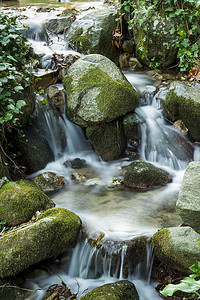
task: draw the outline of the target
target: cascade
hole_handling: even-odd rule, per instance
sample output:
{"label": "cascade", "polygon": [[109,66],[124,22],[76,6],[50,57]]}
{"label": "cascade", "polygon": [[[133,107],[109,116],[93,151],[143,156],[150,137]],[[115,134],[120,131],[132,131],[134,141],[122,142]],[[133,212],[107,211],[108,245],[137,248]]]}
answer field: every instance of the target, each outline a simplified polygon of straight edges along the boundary
{"label": "cascade", "polygon": [[[77,292],[77,282],[80,287],[79,298],[86,289],[90,290],[102,284],[122,279],[127,279],[134,282],[138,291],[141,300],[156,300],[160,298],[150,283],[151,272],[153,260],[153,250],[147,242],[145,246],[145,254],[139,262],[131,267],[132,259],[127,263],[128,258],[129,241],[145,236],[149,237],[161,227],[174,226],[179,225],[181,221],[179,217],[173,210],[185,168],[189,162],[200,157],[199,144],[192,145],[184,135],[170,125],[163,117],[162,110],[153,85],[154,80],[145,74],[130,73],[126,71],[125,75],[139,93],[141,100],[141,106],[135,112],[140,125],[141,133],[140,150],[141,158],[169,171],[173,176],[173,182],[165,187],[156,190],[140,193],[126,190],[121,187],[115,188],[108,183],[111,178],[121,176],[121,168],[129,163],[127,159],[106,163],[95,153],[87,141],[81,128],[69,121],[63,112],[59,113],[55,108],[39,109],[38,115],[42,133],[46,138],[54,154],[55,160],[46,166],[45,171],[51,171],[64,176],[70,184],[51,197],[57,206],[64,207],[77,213],[86,225],[88,237],[95,233],[103,232],[105,238],[100,248],[90,246],[88,239],[81,237],[75,248],[67,254],[69,258],[58,267],[51,266],[55,273],[46,273],[26,281],[25,286],[33,289],[46,288],[52,284],[60,284],[60,280],[56,274],[56,272],[73,292]],[[70,181],[71,169],[64,167],[64,162],[77,157],[84,159],[88,166],[85,171],[90,179],[84,184],[74,184]],[[47,56],[58,50],[68,51],[62,41],[55,40],[51,47],[38,40],[39,34],[32,43],[46,52]],[[119,246],[115,251],[111,248],[106,248],[107,241],[117,242]],[[30,297],[35,300],[42,298],[44,291],[39,291]],[[45,66],[45,58],[42,66]]]}

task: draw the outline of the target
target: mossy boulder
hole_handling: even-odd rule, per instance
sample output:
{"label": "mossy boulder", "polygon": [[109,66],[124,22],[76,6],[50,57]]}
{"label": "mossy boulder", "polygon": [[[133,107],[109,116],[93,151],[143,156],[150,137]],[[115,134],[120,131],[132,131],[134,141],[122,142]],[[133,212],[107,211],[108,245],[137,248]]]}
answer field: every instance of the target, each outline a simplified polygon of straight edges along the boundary
{"label": "mossy boulder", "polygon": [[165,264],[170,267],[180,272],[185,273],[191,273],[190,266],[194,264],[196,260],[200,260],[200,252],[198,242],[197,240],[200,238],[200,235],[193,230],[192,228],[188,227],[175,227],[171,228],[164,228],[155,233],[153,237],[153,241],[155,253],[158,258]]}
{"label": "mossy boulder", "polygon": [[106,299],[113,300],[126,300],[124,299],[133,300],[139,300],[139,297],[136,289],[133,283],[129,281],[125,280],[123,280],[113,283],[106,284],[96,288],[91,291],[84,296],[81,297],[80,300],[108,300]]}
{"label": "mossy boulder", "polygon": [[86,54],[97,53],[105,56],[117,63],[118,59],[118,51],[112,49],[112,37],[113,31],[116,27],[116,16],[115,9],[106,7],[106,9],[95,9],[86,13],[78,18],[71,26],[67,34],[67,38],[71,47],[75,50],[81,53]]}
{"label": "mossy boulder", "polygon": [[127,187],[132,188],[138,191],[145,191],[154,188],[162,186],[172,181],[172,179],[170,175],[165,171],[147,162],[143,161],[135,161],[128,166],[127,169],[126,173],[124,175],[124,185]]}
{"label": "mossy boulder", "polygon": [[43,192],[48,193],[46,192],[51,192],[55,191],[60,188],[65,184],[64,179],[63,181],[64,177],[62,176],[57,176],[55,173],[51,172],[45,172],[41,174],[39,174],[34,180],[34,182]]}
{"label": "mossy boulder", "polygon": [[35,223],[30,224],[25,227],[14,230],[0,237],[0,277],[5,278],[3,277],[13,276],[24,270],[30,266],[41,261],[58,255],[66,251],[75,246],[81,225],[81,220],[77,215],[63,208],[53,208],[44,212]]}
{"label": "mossy boulder", "polygon": [[188,166],[185,172],[178,199],[176,203],[176,210],[182,218],[183,222],[193,228],[196,232],[200,233],[200,178],[200,162],[191,162]]}
{"label": "mossy boulder", "polygon": [[95,150],[101,157],[104,161],[109,161],[114,160],[119,158],[123,151],[126,145],[126,140],[124,135],[123,130],[122,122],[118,120],[112,122],[98,126],[88,127],[86,130],[86,134],[89,140],[93,146]]}
{"label": "mossy boulder", "polygon": [[133,24],[133,33],[135,44],[136,56],[144,65],[149,66],[150,62],[154,61],[160,63],[161,67],[165,68],[173,64],[176,58],[177,50],[175,46],[176,37],[175,34],[175,29],[177,25],[177,19],[168,17],[163,14],[154,11],[153,14],[149,12],[150,17],[146,19],[145,23],[146,31],[144,28],[144,24],[139,25],[138,18],[140,19],[141,17],[139,13],[135,14],[135,20]]}
{"label": "mossy boulder", "polygon": [[171,84],[165,97],[163,101],[162,100],[163,107],[166,111],[172,120],[172,121],[181,120],[185,125],[188,130],[189,135],[196,140],[200,141],[200,96],[199,98],[200,90],[200,86],[198,85],[192,86],[187,82],[176,81]]}
{"label": "mossy boulder", "polygon": [[77,61],[70,67],[67,75],[64,80],[64,86],[67,93],[66,112],[70,120],[81,126],[86,127],[97,124],[110,122],[129,112],[134,110],[139,104],[139,99],[135,90],[122,73],[112,61],[101,55],[97,54],[85,55]]}
{"label": "mossy boulder", "polygon": [[30,220],[34,214],[38,211],[43,211],[50,208],[54,207],[53,201],[42,192],[34,183],[27,180],[19,180],[21,181],[13,182],[11,181],[5,184],[0,190],[0,220],[5,221],[8,226],[14,226],[19,225]]}

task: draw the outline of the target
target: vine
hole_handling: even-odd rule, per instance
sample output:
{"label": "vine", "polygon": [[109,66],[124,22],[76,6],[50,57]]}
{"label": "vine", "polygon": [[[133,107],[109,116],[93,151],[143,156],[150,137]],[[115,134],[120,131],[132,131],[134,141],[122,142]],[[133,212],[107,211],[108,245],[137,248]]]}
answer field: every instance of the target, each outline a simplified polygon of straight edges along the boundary
{"label": "vine", "polygon": [[[169,18],[177,20],[177,25],[175,29],[175,34],[176,38],[175,42],[175,46],[177,49],[177,57],[179,61],[178,66],[180,69],[180,71],[185,71],[189,68],[191,68],[195,65],[199,65],[199,50],[197,42],[199,35],[200,29],[198,25],[200,16],[200,5],[198,1],[199,0],[133,0],[135,1],[128,0],[122,0],[117,3],[118,16],[117,20],[121,22],[126,15],[129,30],[132,30],[135,21],[142,27],[144,31],[148,31],[147,25],[147,21],[153,16],[155,12],[158,12]],[[150,67],[157,65],[154,57],[150,63]],[[136,21],[135,16],[137,16]],[[145,40],[145,34],[144,37]]]}

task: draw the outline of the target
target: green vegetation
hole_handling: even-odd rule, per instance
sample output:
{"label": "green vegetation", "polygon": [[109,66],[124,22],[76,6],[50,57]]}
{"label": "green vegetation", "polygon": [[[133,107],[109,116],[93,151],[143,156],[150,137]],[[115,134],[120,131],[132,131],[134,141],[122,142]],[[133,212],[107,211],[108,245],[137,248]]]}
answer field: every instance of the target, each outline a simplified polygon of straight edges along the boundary
{"label": "green vegetation", "polygon": [[[136,21],[142,27],[144,31],[148,31],[147,21],[150,19],[158,12],[164,17],[173,19],[173,21],[176,20],[175,36],[176,36],[175,46],[177,49],[177,57],[179,60],[178,68],[179,67],[181,71],[185,71],[188,67],[192,68],[191,67],[199,63],[198,59],[199,55],[198,43],[197,43],[199,32],[199,26],[198,26],[200,14],[200,8],[198,0],[138,0],[133,1],[129,0],[120,0],[118,4],[117,4],[119,20],[121,22],[124,17],[129,20],[127,20],[130,31],[133,27],[133,23]],[[152,58],[149,62],[149,67],[158,67],[159,63],[155,61],[155,58]],[[145,48],[141,46],[141,51],[143,52],[143,56],[146,57]],[[146,39],[146,36],[144,35],[143,39]]]}
{"label": "green vegetation", "polygon": [[[197,276],[198,278],[199,279],[200,275],[200,261],[196,261],[196,263],[192,265],[189,269],[195,273],[188,276],[190,277],[185,277],[185,278],[181,280],[179,284],[168,284],[161,292],[162,295],[167,296],[171,296],[177,291],[181,291],[187,293],[193,293],[197,295],[199,300],[200,298],[200,294],[198,291],[200,288],[200,280],[198,280],[196,280]],[[200,247],[200,238],[198,241]]]}
{"label": "green vegetation", "polygon": [[17,114],[21,113],[21,108],[26,105],[25,101],[19,99],[16,101],[14,100],[14,96],[22,91],[25,87],[30,85],[31,76],[30,70],[27,69],[27,60],[26,55],[28,51],[28,47],[26,43],[26,38],[20,33],[19,29],[19,25],[17,22],[17,17],[10,15],[4,14],[1,10],[0,29],[0,54],[1,52],[0,61],[0,105],[1,109],[0,114],[0,124],[3,124],[7,122],[12,125],[16,125],[18,119]]}

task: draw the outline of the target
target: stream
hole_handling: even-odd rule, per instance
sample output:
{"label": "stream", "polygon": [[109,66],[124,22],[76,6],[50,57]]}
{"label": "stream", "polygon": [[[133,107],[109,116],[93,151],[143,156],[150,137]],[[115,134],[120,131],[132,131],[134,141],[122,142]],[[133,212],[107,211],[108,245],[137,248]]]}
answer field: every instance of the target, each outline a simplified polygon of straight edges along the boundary
{"label": "stream", "polygon": [[[191,143],[182,133],[167,122],[164,117],[159,97],[154,86],[155,80],[146,74],[124,71],[125,76],[137,91],[141,99],[141,106],[136,109],[136,115],[140,124],[141,138],[139,146],[139,152],[141,159],[152,163],[156,166],[164,169],[172,175],[173,179],[172,183],[158,189],[140,193],[124,188],[123,185],[115,184],[114,178],[119,179],[123,177],[123,168],[131,162],[126,158],[110,162],[104,162],[93,150],[90,144],[86,139],[82,129],[68,120],[64,114],[55,114],[54,110],[41,111],[37,126],[45,128],[46,138],[54,154],[55,160],[47,165],[45,169],[33,175],[34,176],[45,171],[50,171],[63,176],[67,184],[58,192],[51,195],[52,199],[58,207],[69,209],[79,215],[82,220],[87,236],[95,239],[103,233],[103,244],[107,242],[115,245],[121,245],[119,249],[115,247],[116,252],[120,250],[120,257],[118,263],[113,264],[114,254],[102,253],[98,248],[90,246],[87,239],[82,234],[75,248],[67,253],[58,263],[52,262],[48,265],[52,272],[42,272],[38,274],[35,270],[24,283],[24,287],[36,290],[41,289],[31,294],[28,299],[40,300],[44,294],[44,289],[53,284],[60,284],[60,278],[56,275],[57,273],[74,293],[79,290],[78,297],[98,286],[126,278],[136,285],[140,300],[156,300],[161,298],[153,287],[157,284],[150,281],[153,258],[153,250],[147,242],[145,259],[139,262],[133,271],[125,266],[128,241],[145,236],[149,238],[161,227],[178,226],[182,223],[181,219],[174,210],[184,172],[189,162],[193,160],[199,160],[200,154],[198,146]],[[72,53],[72,50],[68,49],[63,39],[56,36],[50,36],[52,43],[50,47],[36,36],[29,41],[48,56],[54,53]],[[60,11],[60,7],[64,8],[62,2],[55,2],[58,10],[35,15],[35,8],[30,8],[22,12],[29,17],[22,22],[27,25],[31,22],[39,26],[47,18],[52,16]],[[86,160],[86,167],[75,171],[64,165],[65,161],[70,161],[75,158],[80,158]],[[85,182],[75,183],[71,178],[71,173],[76,172],[85,177]],[[77,5],[81,7],[94,6],[101,7],[103,2],[81,2]],[[19,6],[32,5],[32,3],[24,0],[18,2]],[[48,1],[48,6],[54,5],[54,1]],[[17,4],[9,1],[9,5],[16,6]],[[47,6],[45,1],[40,5]]]}

